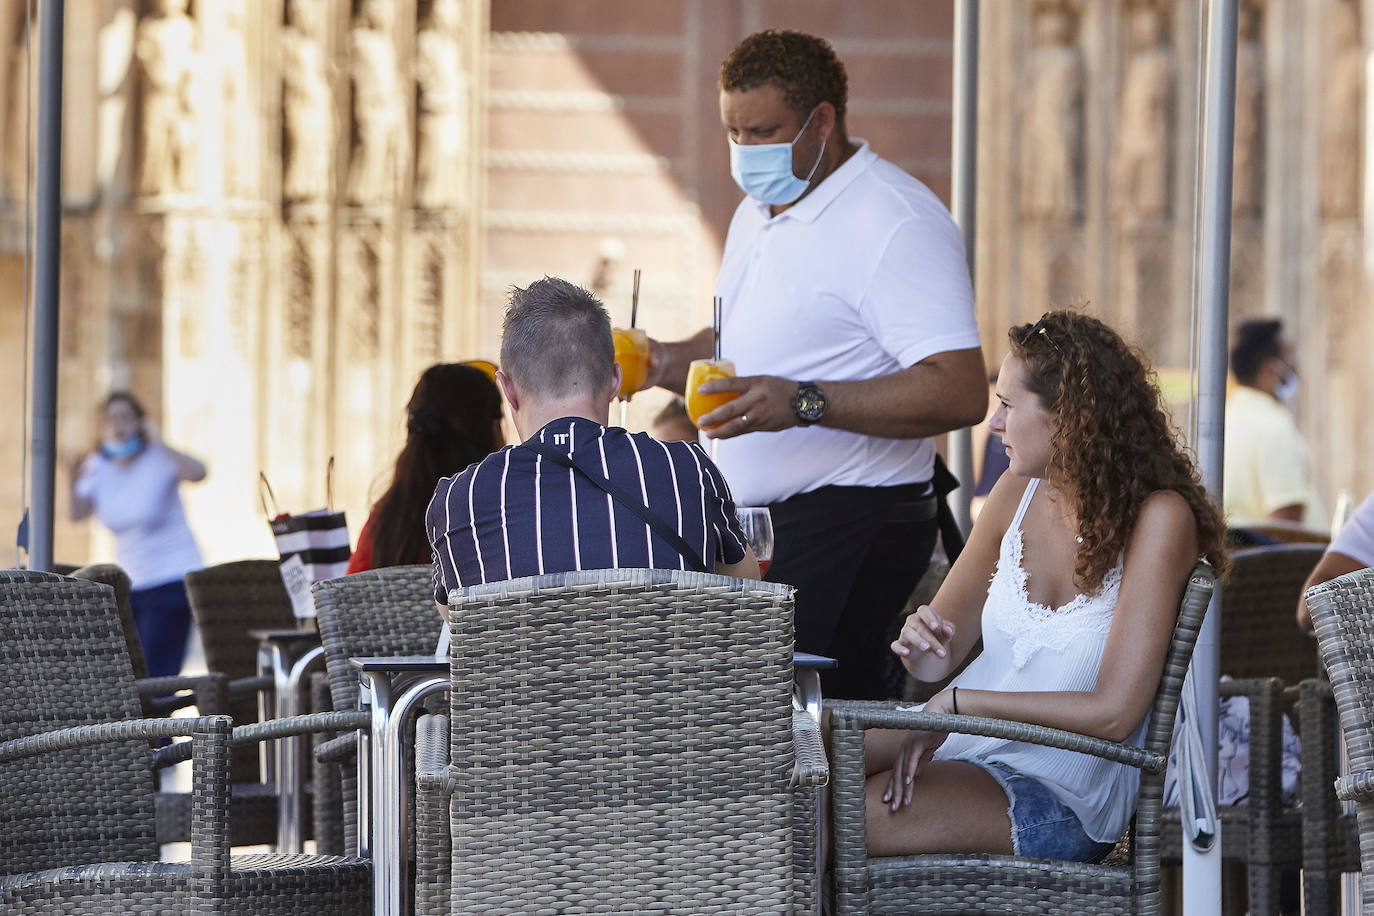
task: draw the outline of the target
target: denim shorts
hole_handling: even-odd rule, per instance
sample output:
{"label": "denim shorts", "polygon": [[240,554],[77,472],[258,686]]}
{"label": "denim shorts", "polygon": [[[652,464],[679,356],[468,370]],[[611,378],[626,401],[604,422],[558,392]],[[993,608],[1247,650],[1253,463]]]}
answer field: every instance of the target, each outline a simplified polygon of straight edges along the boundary
{"label": "denim shorts", "polygon": [[1095,841],[1087,835],[1077,815],[1069,808],[1043,783],[1000,762],[980,760],[964,760],[986,770],[999,784],[1007,797],[1014,855],[1036,858],[1096,863],[1112,850],[1115,844]]}

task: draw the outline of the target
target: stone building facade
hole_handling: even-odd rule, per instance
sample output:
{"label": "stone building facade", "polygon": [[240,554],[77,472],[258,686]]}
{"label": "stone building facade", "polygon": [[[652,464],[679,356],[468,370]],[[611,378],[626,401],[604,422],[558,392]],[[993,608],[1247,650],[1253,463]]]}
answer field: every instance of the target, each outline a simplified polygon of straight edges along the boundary
{"label": "stone building facade", "polygon": [[[983,5],[979,134],[977,290],[980,323],[990,360],[1004,355],[1006,326],[1033,318],[1049,306],[1084,298],[1107,320],[1129,332],[1165,369],[1184,370],[1189,364],[1202,24],[1200,0],[1028,0],[1024,3]],[[1238,41],[1230,304],[1232,324],[1249,317],[1278,316],[1297,344],[1302,382],[1298,418],[1311,446],[1327,506],[1341,488],[1359,497],[1374,488],[1374,429],[1363,419],[1374,390],[1374,312],[1369,305],[1370,248],[1363,228],[1372,206],[1364,181],[1368,153],[1365,69],[1374,34],[1374,4],[1366,0],[1241,0]]]}
{"label": "stone building facade", "polygon": [[[356,533],[403,437],[402,406],[419,371],[432,361],[495,356],[506,290],[547,273],[564,275],[601,292],[616,322],[628,321],[631,273],[643,270],[640,326],[670,340],[704,326],[725,228],[740,195],[730,179],[714,84],[720,60],[741,37],[761,27],[793,27],[828,36],[846,62],[851,79],[850,131],[948,197],[953,0],[200,0],[67,0],[60,455],[77,458],[99,435],[95,404],[113,387],[136,391],[173,442],[207,459],[211,478],[183,492],[209,561],[271,553],[256,480],[266,471],[282,509],[344,506]],[[1002,0],[982,6],[977,279],[979,315],[990,363],[1002,357],[1005,328],[1056,303],[1086,297],[1105,317],[1132,332],[1164,367],[1187,365],[1198,71],[1198,0]],[[1374,0],[1245,0],[1239,58],[1233,315],[1282,314],[1299,340],[1305,384],[1300,420],[1314,443],[1325,490],[1374,488],[1373,431],[1359,420],[1374,386],[1368,367],[1374,329],[1366,298],[1364,74]],[[21,3],[0,10],[0,340],[9,390],[23,390],[27,114],[36,100]],[[17,396],[0,435],[0,517],[18,519],[23,423]],[[92,525],[61,525],[56,556],[76,562],[109,556],[109,543]],[[649,392],[630,402],[630,425],[644,427],[663,397]]]}

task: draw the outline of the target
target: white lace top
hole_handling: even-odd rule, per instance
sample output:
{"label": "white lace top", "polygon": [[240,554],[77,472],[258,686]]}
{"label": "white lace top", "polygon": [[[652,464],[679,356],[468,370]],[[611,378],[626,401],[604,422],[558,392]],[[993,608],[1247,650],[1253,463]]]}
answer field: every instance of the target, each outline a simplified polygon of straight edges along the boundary
{"label": "white lace top", "polygon": [[[990,584],[982,616],[983,651],[954,682],[955,686],[994,691],[1087,691],[1094,688],[1121,584],[1122,564],[1109,571],[1097,593],[1079,596],[1055,610],[1033,602],[1028,598],[1027,573],[1022,564],[1023,544],[1021,522],[1039,481],[1030,480],[1014,518],[1002,540],[998,564]],[[970,759],[999,762],[1043,782],[1080,819],[1088,836],[1099,842],[1114,842],[1121,836],[1133,812],[1139,778],[1137,769],[1072,752],[1005,740],[954,734],[936,751],[935,759]],[[1140,746],[1146,725],[1143,721],[1126,743]]]}

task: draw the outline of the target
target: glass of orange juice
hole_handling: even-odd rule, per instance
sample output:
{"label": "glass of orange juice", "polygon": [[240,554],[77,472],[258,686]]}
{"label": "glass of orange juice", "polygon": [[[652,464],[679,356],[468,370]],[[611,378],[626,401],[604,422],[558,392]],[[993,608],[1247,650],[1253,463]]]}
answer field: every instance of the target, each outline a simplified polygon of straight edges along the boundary
{"label": "glass of orange juice", "polygon": [[613,328],[614,359],[621,367],[622,379],[618,397],[626,399],[643,388],[648,376],[650,353],[649,338],[644,330],[637,328]]}
{"label": "glass of orange juice", "polygon": [[691,362],[685,387],[686,391],[686,405],[689,418],[700,428],[699,418],[720,406],[738,397],[737,393],[732,392],[704,395],[698,392],[698,388],[704,383],[717,379],[734,377],[736,373],[733,362],[726,359],[699,359]]}
{"label": "glass of orange juice", "polygon": [[498,366],[494,363],[488,360],[482,359],[472,359],[464,361],[464,364],[478,369],[484,372],[492,381],[496,381],[496,374],[498,370]]}

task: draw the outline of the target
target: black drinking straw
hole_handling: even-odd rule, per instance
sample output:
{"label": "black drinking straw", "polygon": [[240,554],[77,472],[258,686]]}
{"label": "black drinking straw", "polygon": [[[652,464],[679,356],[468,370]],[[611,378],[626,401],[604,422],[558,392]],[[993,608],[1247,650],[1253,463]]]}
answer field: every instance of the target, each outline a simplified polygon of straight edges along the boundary
{"label": "black drinking straw", "polygon": [[641,270],[636,268],[633,275],[632,304],[632,309],[630,323],[630,329],[636,328],[637,312],[640,286]]}
{"label": "black drinking straw", "polygon": [[714,351],[714,357],[718,362],[721,358],[721,328],[723,317],[723,299],[717,295],[713,300]]}

